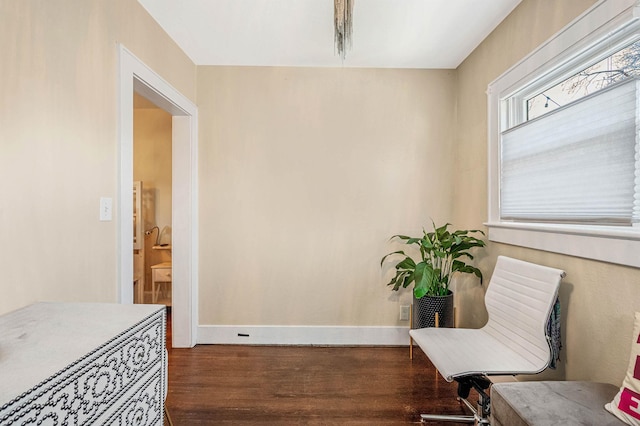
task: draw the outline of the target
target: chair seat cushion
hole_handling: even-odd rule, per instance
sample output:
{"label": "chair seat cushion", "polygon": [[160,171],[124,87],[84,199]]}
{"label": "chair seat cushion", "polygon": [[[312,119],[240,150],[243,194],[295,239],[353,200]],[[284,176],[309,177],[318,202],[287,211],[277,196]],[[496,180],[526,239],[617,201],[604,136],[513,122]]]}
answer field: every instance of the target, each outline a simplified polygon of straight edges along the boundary
{"label": "chair seat cushion", "polygon": [[534,374],[543,370],[547,367],[549,360],[542,360],[531,356],[526,357],[512,348],[506,345],[482,329],[432,328],[410,329],[410,335],[444,378],[450,382],[457,377],[482,374],[487,375]]}
{"label": "chair seat cushion", "polygon": [[539,382],[520,382],[498,383],[494,384],[491,389],[491,424],[495,426],[519,426],[596,425],[600,426],[619,425],[624,424],[604,409],[604,404],[612,399],[618,388],[610,384],[589,382],[571,381],[541,381]]}

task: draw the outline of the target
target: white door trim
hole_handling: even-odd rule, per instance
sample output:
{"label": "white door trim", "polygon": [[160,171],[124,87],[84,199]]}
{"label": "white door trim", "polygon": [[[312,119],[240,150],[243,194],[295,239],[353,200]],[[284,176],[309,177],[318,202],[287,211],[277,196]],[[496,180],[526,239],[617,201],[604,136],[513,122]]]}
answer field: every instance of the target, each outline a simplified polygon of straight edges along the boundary
{"label": "white door trim", "polygon": [[120,303],[133,303],[133,241],[132,206],[133,158],[133,94],[134,90],[173,115],[172,166],[172,238],[173,287],[172,300],[172,338],[174,347],[194,347],[197,339],[198,238],[197,191],[197,107],[123,46],[119,44],[119,132],[118,136],[119,182],[117,217],[118,240],[117,244],[118,268],[117,298]]}

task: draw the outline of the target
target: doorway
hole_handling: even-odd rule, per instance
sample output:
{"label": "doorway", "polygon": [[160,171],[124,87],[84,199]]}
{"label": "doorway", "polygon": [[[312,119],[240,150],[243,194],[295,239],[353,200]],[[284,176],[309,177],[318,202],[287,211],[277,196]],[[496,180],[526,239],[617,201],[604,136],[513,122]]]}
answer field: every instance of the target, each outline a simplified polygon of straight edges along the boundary
{"label": "doorway", "polygon": [[134,276],[134,303],[149,303],[166,305],[169,314],[171,308],[172,262],[172,207],[171,203],[172,193],[172,115],[160,108],[140,94],[134,92],[134,169],[133,196],[134,208],[134,250],[133,254]]}
{"label": "doorway", "polygon": [[197,339],[197,171],[197,107],[120,44],[119,95],[119,160],[120,164],[118,206],[118,299],[120,303],[133,303],[133,220],[133,158],[133,93],[137,93],[171,115],[172,139],[172,190],[171,213],[173,226],[171,230],[172,248],[172,331],[172,347],[193,347]]}

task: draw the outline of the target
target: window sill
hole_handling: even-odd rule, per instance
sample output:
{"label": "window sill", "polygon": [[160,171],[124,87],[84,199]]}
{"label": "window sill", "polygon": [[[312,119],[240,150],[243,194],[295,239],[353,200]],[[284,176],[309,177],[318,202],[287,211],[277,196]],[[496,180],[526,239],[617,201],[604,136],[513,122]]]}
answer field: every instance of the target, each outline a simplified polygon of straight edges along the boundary
{"label": "window sill", "polygon": [[640,267],[640,227],[617,227],[543,224],[525,223],[490,222],[485,224],[489,229],[488,237],[490,241],[514,245],[601,261],[636,267]]}

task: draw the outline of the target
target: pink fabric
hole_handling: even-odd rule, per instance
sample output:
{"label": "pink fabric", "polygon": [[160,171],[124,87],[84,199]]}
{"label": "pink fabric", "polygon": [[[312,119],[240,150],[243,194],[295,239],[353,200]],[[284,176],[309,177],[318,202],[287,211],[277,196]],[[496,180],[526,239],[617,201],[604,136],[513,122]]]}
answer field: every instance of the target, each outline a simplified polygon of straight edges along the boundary
{"label": "pink fabric", "polygon": [[636,426],[640,426],[640,312],[635,312],[635,318],[634,329],[628,368],[626,375],[620,390],[616,395],[611,403],[605,405],[606,409],[620,419],[629,425]]}

